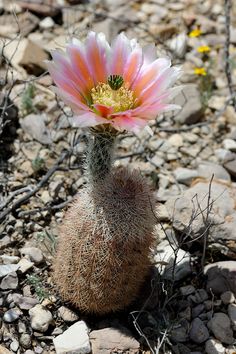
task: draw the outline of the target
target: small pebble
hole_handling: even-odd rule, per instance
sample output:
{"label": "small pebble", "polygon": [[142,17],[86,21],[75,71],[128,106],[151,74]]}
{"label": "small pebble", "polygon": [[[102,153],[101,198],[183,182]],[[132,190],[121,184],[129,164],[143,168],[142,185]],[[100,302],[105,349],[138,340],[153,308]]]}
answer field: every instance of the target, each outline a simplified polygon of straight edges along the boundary
{"label": "small pebble", "polygon": [[227,305],[227,304],[231,304],[231,303],[235,302],[235,297],[233,293],[234,292],[228,291],[227,291],[222,294],[221,295],[221,299],[223,303]]}
{"label": "small pebble", "polygon": [[23,348],[28,349],[31,347],[31,336],[29,334],[25,333],[23,333],[22,335],[21,333],[20,339],[20,343]]}
{"label": "small pebble", "polygon": [[3,320],[8,323],[11,323],[15,321],[19,318],[20,315],[18,309],[11,309],[7,311],[6,311],[3,316]]}

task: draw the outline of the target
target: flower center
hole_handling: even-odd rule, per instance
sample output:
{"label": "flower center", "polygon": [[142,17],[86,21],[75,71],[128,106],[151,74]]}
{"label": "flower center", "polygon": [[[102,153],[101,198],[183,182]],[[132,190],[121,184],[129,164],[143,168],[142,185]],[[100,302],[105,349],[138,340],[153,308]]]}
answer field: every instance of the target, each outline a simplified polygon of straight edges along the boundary
{"label": "flower center", "polygon": [[113,107],[114,112],[118,112],[127,110],[133,108],[136,102],[134,96],[134,92],[128,89],[123,83],[123,78],[118,75],[110,75],[108,78],[107,83],[99,83],[96,87],[92,88],[91,92],[91,96],[94,104],[101,104],[109,107]]}

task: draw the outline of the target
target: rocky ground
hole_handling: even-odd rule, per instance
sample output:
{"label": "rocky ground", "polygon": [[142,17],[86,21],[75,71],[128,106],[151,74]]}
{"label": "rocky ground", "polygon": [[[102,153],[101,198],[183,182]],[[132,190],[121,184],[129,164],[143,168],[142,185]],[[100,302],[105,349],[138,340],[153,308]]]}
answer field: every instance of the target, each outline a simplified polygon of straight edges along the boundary
{"label": "rocky ground", "polygon": [[[137,1],[112,0],[70,1],[60,0],[28,1],[0,1],[0,83],[2,90],[0,97],[1,130],[0,153],[0,353],[64,353],[68,352],[102,354],[115,353],[232,354],[236,353],[236,128],[236,114],[225,71],[226,28],[223,2],[219,0]],[[142,44],[156,42],[159,54],[171,56],[174,63],[183,66],[183,91],[175,100],[184,107],[175,115],[161,115],[152,123],[153,137],[144,132],[136,136],[129,134],[119,137],[116,164],[139,168],[149,181],[155,194],[158,207],[157,246],[154,250],[155,266],[151,279],[144,288],[145,301],[139,301],[125,312],[100,318],[86,317],[68,304],[62,303],[51,281],[51,266],[56,245],[57,227],[63,217],[63,209],[85,182],[82,167],[87,140],[87,131],[71,128],[71,112],[62,102],[58,102],[50,89],[52,82],[46,71],[44,60],[49,58],[51,49],[63,46],[69,37],[75,35],[83,38],[90,29],[104,32],[110,39],[123,30],[131,38],[136,36]],[[229,50],[233,89],[236,84],[236,3],[232,1],[230,29],[231,36]]]}

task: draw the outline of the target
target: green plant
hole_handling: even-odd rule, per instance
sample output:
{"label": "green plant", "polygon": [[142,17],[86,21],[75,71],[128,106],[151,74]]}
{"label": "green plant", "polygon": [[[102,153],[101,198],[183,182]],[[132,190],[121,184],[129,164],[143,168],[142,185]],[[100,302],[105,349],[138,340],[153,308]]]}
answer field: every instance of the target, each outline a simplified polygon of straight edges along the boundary
{"label": "green plant", "polygon": [[34,171],[35,172],[37,173],[38,172],[42,170],[45,166],[45,161],[44,159],[39,157],[38,155],[36,158],[32,160],[31,164]]}
{"label": "green plant", "polygon": [[33,99],[35,96],[35,87],[34,83],[28,83],[23,93],[21,103],[21,107],[22,115],[25,116],[28,114],[37,112],[36,111],[36,110],[33,103]]}
{"label": "green plant", "polygon": [[27,281],[29,285],[33,288],[39,300],[40,301],[44,300],[44,299],[49,297],[49,295],[48,293],[43,286],[42,283],[41,279],[38,276],[34,275],[27,275]]}

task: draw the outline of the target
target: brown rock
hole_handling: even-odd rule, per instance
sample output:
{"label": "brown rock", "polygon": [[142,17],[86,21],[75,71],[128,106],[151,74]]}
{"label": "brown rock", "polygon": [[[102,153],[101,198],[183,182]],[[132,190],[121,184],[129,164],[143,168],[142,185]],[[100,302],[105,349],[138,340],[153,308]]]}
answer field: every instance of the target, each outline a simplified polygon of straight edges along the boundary
{"label": "brown rock", "polygon": [[131,354],[138,353],[140,345],[138,341],[131,337],[130,333],[128,332],[126,328],[117,329],[113,328],[106,328],[98,330],[90,332],[90,339],[92,346],[92,352],[95,354],[110,354],[110,353],[122,351],[123,353],[127,353]]}

